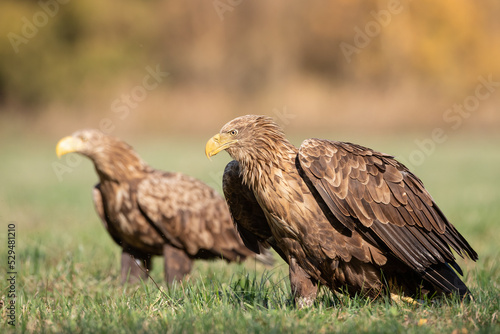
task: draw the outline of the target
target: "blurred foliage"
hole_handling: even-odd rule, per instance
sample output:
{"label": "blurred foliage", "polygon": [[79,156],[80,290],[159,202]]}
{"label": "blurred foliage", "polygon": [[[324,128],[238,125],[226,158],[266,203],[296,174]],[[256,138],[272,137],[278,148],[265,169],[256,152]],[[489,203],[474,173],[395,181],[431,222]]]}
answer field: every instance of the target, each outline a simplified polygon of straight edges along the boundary
{"label": "blurred foliage", "polygon": [[[305,85],[312,80],[333,88],[346,85],[384,89],[408,83],[432,92],[461,96],[475,87],[478,75],[500,74],[500,20],[500,3],[496,0],[476,2],[466,0],[420,1],[400,1],[401,12],[390,15],[387,24],[379,25],[380,32],[369,38],[369,43],[348,61],[339,46],[344,42],[353,45],[357,28],[364,31],[376,22],[375,16],[388,9],[394,1],[339,0],[335,1],[231,1],[227,0],[178,2],[154,0],[143,1],[131,0],[86,1],[64,0],[2,0],[0,10],[0,106],[31,114],[44,111],[46,106],[57,104],[68,107],[84,103],[87,107],[100,107],[111,100],[117,91],[129,90],[144,74],[144,67],[159,65],[172,74],[170,84],[178,88],[195,86],[202,90],[215,90],[240,101],[247,101],[263,95],[271,89],[295,82]],[[13,34],[23,37],[27,22],[34,24],[37,31],[35,35],[14,46]],[[47,12],[48,5],[54,13]]]}
{"label": "blurred foliage", "polygon": [[[144,3],[131,1],[112,1],[101,3],[94,1],[83,2],[79,1],[70,1],[66,4],[61,4],[55,0],[43,2],[52,4],[55,14],[52,18],[40,5],[37,1],[3,1],[2,6],[1,32],[6,37],[0,41],[0,53],[2,60],[0,67],[0,94],[2,102],[16,104],[28,107],[53,101],[67,102],[81,97],[89,90],[100,90],[100,85],[110,85],[127,75],[133,70],[135,62],[141,61],[142,51],[138,52],[137,41],[143,39],[152,28],[144,24],[136,25],[137,21],[146,21],[148,15]],[[27,25],[21,18],[27,18],[37,31],[32,38],[27,38],[27,42],[14,43],[7,37],[12,32],[22,37]],[[41,13],[45,13],[46,23],[37,25],[36,16],[43,17]]]}

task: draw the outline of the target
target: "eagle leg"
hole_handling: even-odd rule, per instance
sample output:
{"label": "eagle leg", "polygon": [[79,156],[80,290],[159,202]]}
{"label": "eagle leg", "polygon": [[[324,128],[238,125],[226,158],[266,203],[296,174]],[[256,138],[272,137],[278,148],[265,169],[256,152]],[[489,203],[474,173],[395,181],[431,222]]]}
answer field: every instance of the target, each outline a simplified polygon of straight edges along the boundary
{"label": "eagle leg", "polygon": [[128,281],[130,283],[138,283],[141,279],[144,280],[149,276],[147,272],[151,269],[151,256],[146,254],[133,252],[129,250],[123,249],[121,257],[121,283],[124,284]]}
{"label": "eagle leg", "polygon": [[164,264],[164,269],[165,279],[168,284],[171,284],[175,281],[181,281],[185,275],[189,274],[192,268],[192,261],[189,257],[185,251],[179,249],[168,244],[165,244],[163,248]]}
{"label": "eagle leg", "polygon": [[295,258],[291,257],[289,263],[289,273],[291,288],[294,295],[295,305],[300,309],[312,306],[317,295],[317,282],[310,277],[298,264]]}

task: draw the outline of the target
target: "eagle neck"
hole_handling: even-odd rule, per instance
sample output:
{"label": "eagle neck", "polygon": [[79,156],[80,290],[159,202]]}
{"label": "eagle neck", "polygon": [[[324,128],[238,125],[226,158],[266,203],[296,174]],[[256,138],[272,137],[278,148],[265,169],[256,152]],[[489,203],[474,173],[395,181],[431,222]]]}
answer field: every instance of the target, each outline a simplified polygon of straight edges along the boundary
{"label": "eagle neck", "polygon": [[99,156],[91,157],[94,163],[95,168],[101,182],[109,182],[109,181],[118,183],[127,182],[132,179],[143,177],[146,172],[151,169],[135,152],[126,152],[126,154],[120,154],[120,152],[113,152],[113,154],[108,155],[100,154]]}
{"label": "eagle neck", "polygon": [[296,157],[298,153],[298,149],[287,140],[283,138],[283,139],[272,141],[267,141],[265,145],[260,144],[254,145],[255,149],[250,154],[246,154],[240,162],[242,166],[242,177],[244,182],[257,193],[263,191],[266,184],[271,184],[272,171],[275,169],[279,169],[286,173],[294,166]]}

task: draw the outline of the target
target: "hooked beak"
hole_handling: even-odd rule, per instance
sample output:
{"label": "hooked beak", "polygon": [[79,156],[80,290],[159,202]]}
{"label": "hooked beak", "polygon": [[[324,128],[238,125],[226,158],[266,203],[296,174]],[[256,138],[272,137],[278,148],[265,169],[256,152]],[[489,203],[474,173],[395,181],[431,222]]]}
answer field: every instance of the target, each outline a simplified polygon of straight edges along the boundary
{"label": "hooked beak", "polygon": [[213,156],[226,149],[238,141],[238,140],[231,138],[231,136],[227,134],[217,134],[208,140],[208,141],[206,145],[205,152],[206,156],[210,159]]}
{"label": "hooked beak", "polygon": [[56,148],[56,153],[59,159],[60,157],[68,153],[76,152],[80,149],[82,145],[82,141],[78,139],[71,136],[68,136],[63,138],[57,143]]}

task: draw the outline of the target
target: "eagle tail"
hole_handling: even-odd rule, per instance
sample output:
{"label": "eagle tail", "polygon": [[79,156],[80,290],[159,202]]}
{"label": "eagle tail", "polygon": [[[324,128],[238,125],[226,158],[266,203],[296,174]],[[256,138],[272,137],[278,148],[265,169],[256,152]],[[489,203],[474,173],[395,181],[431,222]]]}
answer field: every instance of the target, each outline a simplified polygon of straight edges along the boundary
{"label": "eagle tail", "polygon": [[[464,282],[460,279],[458,275],[452,268],[449,263],[440,263],[430,266],[423,274],[423,278],[431,283],[445,294],[457,293],[462,299],[467,296],[472,299],[472,295],[467,287]],[[453,267],[456,267],[457,265],[453,263]]]}

